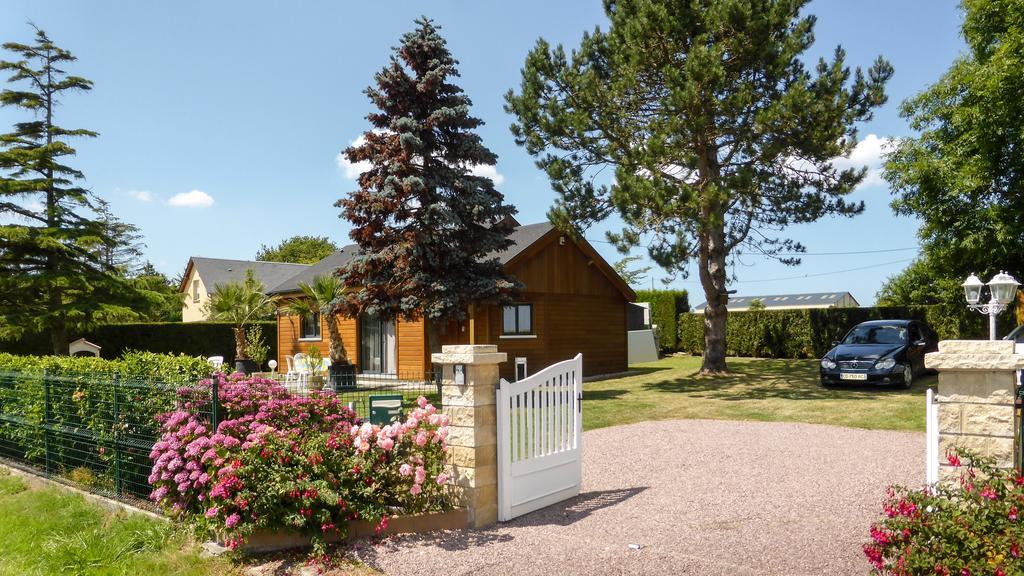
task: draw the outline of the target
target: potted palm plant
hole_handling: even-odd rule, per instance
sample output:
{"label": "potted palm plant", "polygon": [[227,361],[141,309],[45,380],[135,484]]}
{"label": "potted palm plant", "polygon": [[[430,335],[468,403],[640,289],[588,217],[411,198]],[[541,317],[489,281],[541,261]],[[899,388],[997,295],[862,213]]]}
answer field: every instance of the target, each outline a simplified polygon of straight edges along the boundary
{"label": "potted palm plant", "polygon": [[355,367],[349,360],[339,328],[337,314],[339,301],[345,289],[341,280],[336,275],[321,275],[314,277],[311,283],[300,282],[298,286],[303,295],[280,307],[286,314],[303,317],[319,314],[324,319],[327,326],[329,343],[330,373],[331,383],[340,387],[355,387]]}
{"label": "potted palm plant", "polygon": [[203,309],[211,320],[232,323],[236,349],[235,362],[236,370],[250,375],[257,368],[248,353],[246,328],[251,323],[268,317],[273,313],[275,298],[265,294],[265,288],[249,269],[245,281],[215,285],[213,293]]}

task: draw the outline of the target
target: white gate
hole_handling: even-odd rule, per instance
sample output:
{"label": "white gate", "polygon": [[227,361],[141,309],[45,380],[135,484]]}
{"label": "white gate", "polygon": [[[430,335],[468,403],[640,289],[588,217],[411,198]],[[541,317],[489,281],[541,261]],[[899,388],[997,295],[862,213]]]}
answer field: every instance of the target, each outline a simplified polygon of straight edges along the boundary
{"label": "white gate", "polygon": [[498,493],[499,505],[498,520],[505,521],[580,494],[581,483],[582,395],[582,355],[578,354],[575,358],[552,365],[523,380],[511,382],[502,379],[497,391]]}

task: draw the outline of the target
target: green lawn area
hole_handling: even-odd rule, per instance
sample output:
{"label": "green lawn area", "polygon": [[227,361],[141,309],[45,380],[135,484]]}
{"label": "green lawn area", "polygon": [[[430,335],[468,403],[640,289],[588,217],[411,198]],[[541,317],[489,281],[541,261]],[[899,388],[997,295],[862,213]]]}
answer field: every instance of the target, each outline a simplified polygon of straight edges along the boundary
{"label": "green lawn area", "polygon": [[823,388],[818,381],[818,361],[730,358],[727,364],[732,375],[715,377],[699,376],[700,357],[674,356],[651,363],[630,366],[641,374],[584,384],[584,429],[591,429],[650,420],[671,419],[711,419],[802,422],[875,429],[925,431],[924,389],[935,386],[935,376],[920,377],[910,390],[852,385],[834,389]]}
{"label": "green lawn area", "polygon": [[65,574],[80,575],[145,575],[197,576],[213,574],[224,576],[237,573],[230,562],[224,559],[200,559],[198,547],[190,544],[168,524],[137,514],[108,511],[73,493],[54,488],[31,488],[23,479],[0,470],[0,574],[15,574],[28,576]]}

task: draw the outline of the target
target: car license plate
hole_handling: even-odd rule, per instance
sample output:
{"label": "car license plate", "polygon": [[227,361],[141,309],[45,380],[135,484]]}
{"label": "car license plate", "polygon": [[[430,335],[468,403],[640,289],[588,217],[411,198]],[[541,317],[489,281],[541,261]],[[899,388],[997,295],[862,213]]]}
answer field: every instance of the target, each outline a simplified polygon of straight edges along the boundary
{"label": "car license plate", "polygon": [[867,374],[861,373],[840,373],[840,380],[846,380],[867,381]]}

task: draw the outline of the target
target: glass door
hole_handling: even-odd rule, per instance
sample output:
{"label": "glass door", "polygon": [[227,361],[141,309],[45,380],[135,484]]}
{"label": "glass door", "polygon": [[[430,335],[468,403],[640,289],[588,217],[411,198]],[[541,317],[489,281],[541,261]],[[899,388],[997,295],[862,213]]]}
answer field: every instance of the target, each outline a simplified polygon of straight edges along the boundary
{"label": "glass door", "polygon": [[363,315],[360,320],[360,363],[361,371],[365,373],[390,374],[395,374],[395,354],[396,342],[394,322],[382,320],[376,315]]}

